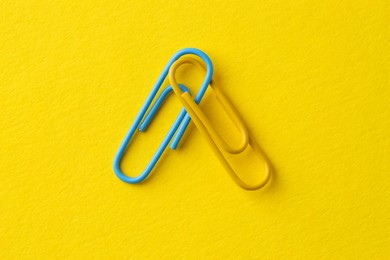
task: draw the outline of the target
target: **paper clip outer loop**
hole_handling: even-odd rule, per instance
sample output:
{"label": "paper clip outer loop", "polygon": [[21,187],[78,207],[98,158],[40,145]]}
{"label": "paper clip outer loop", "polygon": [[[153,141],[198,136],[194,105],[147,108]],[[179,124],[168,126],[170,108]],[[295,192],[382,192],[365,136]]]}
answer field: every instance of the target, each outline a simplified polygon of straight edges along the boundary
{"label": "paper clip outer loop", "polygon": [[[252,148],[259,159],[264,161],[265,168],[265,175],[263,179],[260,183],[254,184],[247,183],[240,179],[231,166],[224,155],[222,149],[229,153],[218,139],[216,132],[205,115],[199,107],[187,93],[183,93],[178,86],[175,77],[175,72],[180,65],[188,62],[193,63],[198,63],[198,61],[188,58],[187,58],[176,61],[171,67],[169,74],[169,80],[173,90],[183,105],[189,115],[198,129],[204,136],[212,149],[235,183],[240,187],[247,190],[255,190],[259,189],[267,184],[271,175],[271,168],[268,160],[261,150],[260,148],[246,130],[249,140],[249,144]],[[241,125],[241,129],[246,129],[243,121],[228,100],[218,88],[213,87],[211,82],[211,88],[213,89],[217,99],[224,109],[228,114],[230,118],[234,118],[235,120],[240,119],[235,124]]]}
{"label": "paper clip outer loop", "polygon": [[140,124],[152,102],[158,92],[166,77],[172,64],[178,59],[184,55],[190,54],[198,56],[204,61],[206,68],[206,75],[197,94],[194,99],[194,102],[199,103],[207,89],[208,86],[212,78],[213,70],[212,62],[204,52],[194,48],[186,48],[176,52],[168,62],[159,77],[137,115],[133,123],[121,143],[113,160],[113,169],[116,176],[121,180],[127,183],[135,184],[144,180],[150,173],[156,164],[174,135],[177,131],[175,138],[177,144],[180,140],[191,118],[187,114],[184,108],[182,108],[178,116],[160,145],[142,173],[135,177],[126,176],[120,169],[120,164],[124,153],[135,132],[140,126]]}

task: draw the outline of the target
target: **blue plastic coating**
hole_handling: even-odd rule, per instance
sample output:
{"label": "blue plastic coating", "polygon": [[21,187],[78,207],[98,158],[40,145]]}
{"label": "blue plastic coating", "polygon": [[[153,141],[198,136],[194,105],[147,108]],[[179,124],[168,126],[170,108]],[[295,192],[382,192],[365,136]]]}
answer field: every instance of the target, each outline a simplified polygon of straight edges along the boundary
{"label": "blue plastic coating", "polygon": [[[163,103],[166,99],[169,94],[173,91],[171,86],[167,86],[160,94],[157,98],[155,102],[149,110],[149,111],[144,118],[140,125],[138,129],[142,132],[146,131],[147,128],[157,112],[160,108]],[[180,88],[183,92],[188,92],[191,96],[191,94],[188,88],[181,84],[178,84]]]}
{"label": "blue plastic coating", "polygon": [[[142,173],[135,177],[126,176],[120,169],[120,163],[124,153],[131,139],[138,128],[145,129],[151,120],[150,118],[149,121],[144,120],[146,123],[140,126],[140,124],[152,102],[163,83],[167,75],[172,64],[183,55],[191,54],[200,57],[204,62],[206,66],[206,75],[197,94],[194,99],[195,103],[199,103],[207,89],[207,88],[211,81],[213,72],[213,68],[210,58],[203,52],[194,48],[185,48],[174,54],[163,70],[137,115],[133,123],[121,143],[113,161],[113,168],[117,177],[124,182],[134,184],[143,181],[150,173],[162,155],[177,130],[177,133],[171,145],[172,150],[176,148],[190,121],[190,117],[186,112],[184,108],[182,108],[178,116],[150,161]],[[162,104],[163,98],[155,107],[157,108]],[[150,116],[153,117],[156,111]]]}

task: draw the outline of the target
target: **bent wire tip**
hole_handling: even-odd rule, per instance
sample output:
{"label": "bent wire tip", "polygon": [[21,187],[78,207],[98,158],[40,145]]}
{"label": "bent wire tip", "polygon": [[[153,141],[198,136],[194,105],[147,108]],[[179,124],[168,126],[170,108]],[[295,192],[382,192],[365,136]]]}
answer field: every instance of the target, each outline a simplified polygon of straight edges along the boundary
{"label": "bent wire tip", "polygon": [[[168,96],[169,94],[173,92],[172,88],[171,86],[167,86],[160,94],[152,105],[148,112],[141,123],[138,129],[142,132],[146,131],[147,127],[151,124],[150,123],[155,116],[158,111],[161,107]],[[180,88],[183,92],[191,94],[188,88],[182,84],[178,84]]]}

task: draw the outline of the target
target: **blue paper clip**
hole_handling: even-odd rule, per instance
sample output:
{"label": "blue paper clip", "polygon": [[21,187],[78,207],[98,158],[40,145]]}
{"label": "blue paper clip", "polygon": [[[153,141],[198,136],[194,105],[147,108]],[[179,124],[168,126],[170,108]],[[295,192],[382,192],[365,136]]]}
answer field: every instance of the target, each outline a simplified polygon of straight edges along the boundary
{"label": "blue paper clip", "polygon": [[[119,179],[125,182],[133,184],[143,181],[150,173],[160,158],[174,135],[175,136],[171,144],[171,149],[176,149],[178,144],[186,129],[191,119],[183,107],[179,114],[165,137],[143,172],[139,175],[135,177],[126,176],[120,169],[120,165],[123,155],[137,128],[141,131],[144,131],[150,122],[164,100],[171,91],[172,90],[170,86],[163,90],[160,96],[152,106],[147,116],[143,119],[154,98],[162,85],[167,75],[172,64],[177,60],[184,55],[191,54],[200,57],[204,62],[206,66],[206,74],[201,86],[194,100],[198,105],[212,80],[213,68],[210,58],[203,52],[197,49],[191,48],[186,48],[177,52],[169,61],[163,70],[149,95],[137,115],[133,123],[124,138],[114,158],[113,165],[114,172]],[[185,91],[186,89],[183,85],[179,86]]]}

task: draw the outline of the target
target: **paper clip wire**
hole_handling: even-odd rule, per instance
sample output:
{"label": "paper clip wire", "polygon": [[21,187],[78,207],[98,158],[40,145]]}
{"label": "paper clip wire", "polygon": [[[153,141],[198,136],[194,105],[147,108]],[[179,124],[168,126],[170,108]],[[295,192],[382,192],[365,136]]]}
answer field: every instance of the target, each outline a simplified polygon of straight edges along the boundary
{"label": "paper clip wire", "polygon": [[[213,86],[211,81],[209,86],[212,88],[217,99],[227,114],[241,133],[242,137],[242,143],[238,148],[234,149],[227,145],[216,131],[211,125],[209,121],[196,102],[191,97],[189,94],[181,91],[175,79],[175,73],[178,67],[183,64],[188,63],[192,64],[204,69],[201,63],[195,59],[185,57],[175,62],[174,62],[169,71],[169,80],[173,90],[183,105],[198,129],[203,134],[216,155],[237,185],[246,190],[256,190],[266,185],[270,178],[271,172],[271,168],[268,160],[250,135],[243,121],[240,117],[237,112],[224,95],[219,88]],[[259,159],[264,161],[265,167],[265,175],[262,181],[256,184],[250,184],[245,182],[239,178],[227,160],[222,151],[235,154],[242,152],[247,147],[248,142]]]}
{"label": "paper clip wire", "polygon": [[[169,94],[170,90],[161,93],[166,93],[165,97],[157,99],[151,110],[142,123],[141,122],[164,81],[172,64],[178,59],[184,55],[190,54],[195,55],[201,58],[205,64],[206,68],[206,75],[202,83],[200,88],[193,101],[198,104],[201,100],[211,80],[213,72],[213,67],[210,59],[205,53],[197,49],[191,48],[186,48],[177,52],[169,61],[163,70],[137,115],[133,123],[121,143],[113,161],[113,168],[117,177],[124,182],[134,184],[143,181],[150,173],[156,164],[174,135],[175,135],[174,139],[171,144],[171,148],[175,150],[191,119],[184,108],[182,108],[179,114],[165,137],[150,161],[142,173],[135,177],[131,177],[124,174],[120,169],[120,165],[123,155],[131,140],[131,139],[138,128],[142,131],[146,129],[147,126],[166,96]],[[161,103],[157,103],[158,100]]]}

